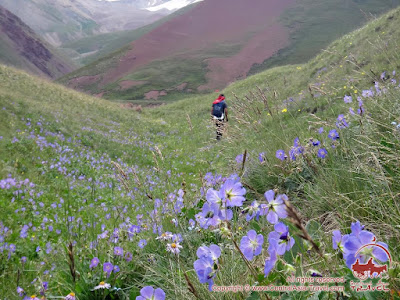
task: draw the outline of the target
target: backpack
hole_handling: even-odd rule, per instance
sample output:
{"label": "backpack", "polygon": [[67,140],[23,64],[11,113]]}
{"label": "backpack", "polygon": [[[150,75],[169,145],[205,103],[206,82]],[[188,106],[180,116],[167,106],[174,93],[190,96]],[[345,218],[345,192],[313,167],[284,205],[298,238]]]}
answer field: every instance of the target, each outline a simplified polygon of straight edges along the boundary
{"label": "backpack", "polygon": [[213,109],[212,113],[215,119],[223,120],[224,118],[224,110],[226,106],[226,105],[223,101],[215,104],[213,104]]}

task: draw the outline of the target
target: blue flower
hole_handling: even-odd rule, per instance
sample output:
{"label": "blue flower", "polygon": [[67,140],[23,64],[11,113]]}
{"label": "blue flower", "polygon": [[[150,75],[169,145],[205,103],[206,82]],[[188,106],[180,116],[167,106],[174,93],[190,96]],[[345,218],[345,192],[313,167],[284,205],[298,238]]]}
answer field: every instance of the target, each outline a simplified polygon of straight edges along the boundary
{"label": "blue flower", "polygon": [[138,242],[138,246],[142,249],[147,245],[147,241],[144,239],[142,239]]}
{"label": "blue flower", "polygon": [[324,148],[322,148],[318,150],[318,156],[319,158],[323,158],[324,159],[328,153],[326,149]]}
{"label": "blue flower", "polygon": [[[366,230],[364,230],[364,226],[361,225],[359,221],[351,224],[351,234],[341,236],[341,232],[337,230],[333,232],[332,240],[334,249],[339,249],[343,254],[343,258],[345,259],[347,267],[351,269],[352,266],[356,261],[358,259],[360,263],[366,263],[370,257],[376,261],[385,262],[388,260],[388,256],[386,252],[379,247],[372,245],[378,245],[388,250],[387,244],[380,242],[376,242],[376,238],[374,234]],[[370,246],[365,246],[370,244]]]}
{"label": "blue flower", "polygon": [[200,259],[204,258],[209,257],[214,261],[218,261],[216,260],[220,257],[221,253],[220,247],[214,244],[213,244],[209,246],[211,247],[203,246],[199,247],[196,253],[196,254]]}
{"label": "blue flower", "polygon": [[199,279],[200,283],[208,283],[210,292],[213,284],[213,278],[215,277],[217,268],[216,267],[218,263],[218,259],[221,254],[220,248],[216,245],[213,244],[209,247],[205,246],[199,247],[196,253],[199,259],[194,262],[194,268]]}
{"label": "blue flower", "polygon": [[137,295],[136,300],[165,300],[165,292],[160,288],[155,289],[151,286],[146,286],[140,290],[140,296],[138,296]]}
{"label": "blue flower", "polygon": [[287,251],[288,251],[292,248],[295,243],[295,239],[291,237],[289,233],[289,228],[284,223],[280,222],[275,225],[274,228],[275,231],[271,232],[270,233],[268,237],[270,245],[275,250],[277,255],[282,255]]}
{"label": "blue flower", "polygon": [[332,232],[332,239],[333,249],[337,250],[338,249],[342,252],[344,252],[344,245],[346,242],[349,236],[349,235],[342,235],[339,229]]}
{"label": "blue flower", "polygon": [[345,119],[343,114],[339,115],[336,122],[336,126],[341,129],[344,128],[349,127],[349,126]]}
{"label": "blue flower", "polygon": [[246,208],[245,212],[247,212],[246,219],[247,223],[248,222],[254,218],[258,218],[256,219],[258,220],[260,213],[260,206],[258,202],[257,201],[253,201],[251,205]]}
{"label": "blue flower", "polygon": [[272,270],[274,268],[278,258],[276,253],[275,249],[270,249],[272,250],[268,251],[270,255],[265,261],[264,276],[267,277],[268,275]]}
{"label": "blue flower", "polygon": [[351,103],[352,101],[352,97],[347,95],[345,95],[344,98],[344,102],[347,103]]}
{"label": "blue flower", "polygon": [[242,237],[240,244],[240,249],[245,257],[249,260],[252,260],[254,256],[261,254],[262,248],[262,246],[264,242],[264,238],[262,234],[257,234],[255,230],[250,230],[247,234],[247,236]]}
{"label": "blue flower", "polygon": [[107,278],[108,278],[113,270],[114,266],[110,263],[109,262],[105,262],[103,265],[103,271],[107,273]]}
{"label": "blue flower", "polygon": [[209,257],[204,257],[206,258],[199,259],[194,262],[194,268],[198,277],[199,281],[201,284],[208,283],[209,285],[209,289],[211,292],[211,288],[214,284],[213,279],[215,277],[215,273],[213,272],[214,268],[214,261]]}
{"label": "blue flower", "polygon": [[119,256],[121,256],[122,258],[123,254],[123,248],[119,247],[115,247],[114,250],[114,255]]}
{"label": "blue flower", "polygon": [[[374,234],[368,231],[362,230],[358,236],[351,234],[348,238],[344,245],[345,252],[347,252],[345,257],[346,261],[346,265],[350,268],[356,261],[358,259],[360,263],[366,263],[368,259],[372,257],[376,261],[385,262],[388,260],[388,256],[386,252],[382,249],[378,247],[374,246],[368,246],[364,248],[357,254],[356,254],[360,249],[362,247],[368,244],[374,244],[376,239]],[[377,244],[387,249],[388,247],[386,243],[379,242],[375,244]]]}
{"label": "blue flower", "polygon": [[261,152],[260,154],[259,152],[258,158],[260,163],[264,162],[266,159],[266,152]]}
{"label": "blue flower", "polygon": [[245,201],[244,195],[246,194],[246,189],[242,186],[241,182],[233,180],[234,179],[229,179],[222,185],[221,190],[227,202],[226,201],[226,205],[229,207],[242,206],[244,201]]}
{"label": "blue flower", "polygon": [[363,90],[362,92],[362,96],[365,98],[373,97],[374,96],[374,92],[371,90]]}
{"label": "blue flower", "polygon": [[286,208],[284,203],[285,202],[283,201],[288,199],[286,195],[285,194],[279,195],[278,195],[275,200],[275,192],[272,190],[268,190],[270,191],[265,192],[264,196],[268,202],[268,204],[262,204],[261,207],[261,215],[267,215],[267,219],[271,224],[275,224],[278,223],[279,218],[286,218],[287,216]]}
{"label": "blue flower", "polygon": [[276,153],[276,158],[277,158],[283,161],[283,159],[284,161],[287,157],[284,150],[277,150]]}
{"label": "blue flower", "polygon": [[98,258],[96,257],[95,257],[91,260],[90,267],[91,269],[97,267],[97,266],[99,263],[100,262]]}
{"label": "blue flower", "polygon": [[211,204],[215,203],[219,205],[217,206],[221,206],[223,202],[224,198],[225,199],[223,191],[218,191],[211,188],[207,190],[206,197],[207,202],[208,202]]}
{"label": "blue flower", "polygon": [[335,129],[331,129],[328,135],[328,136],[330,139],[335,140],[339,139],[339,134]]}
{"label": "blue flower", "polygon": [[244,158],[243,154],[239,154],[241,155],[237,155],[235,159],[237,163],[238,164],[244,163],[243,162],[243,158]]}

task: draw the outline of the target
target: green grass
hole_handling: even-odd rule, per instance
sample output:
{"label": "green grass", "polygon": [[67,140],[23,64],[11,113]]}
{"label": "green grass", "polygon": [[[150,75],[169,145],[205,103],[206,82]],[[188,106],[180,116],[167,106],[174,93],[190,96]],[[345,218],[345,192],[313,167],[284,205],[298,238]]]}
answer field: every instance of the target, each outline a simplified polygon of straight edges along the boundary
{"label": "green grass", "polygon": [[260,64],[255,64],[248,74],[254,74],[272,67],[293,64],[304,63],[316,55],[333,41],[352,30],[359,27],[379,15],[400,4],[399,0],[366,0],[362,1],[350,0],[325,0],[321,1],[317,0],[301,0],[293,7],[288,9],[281,17],[281,23],[290,30],[290,45],[285,48],[280,50],[277,54]]}
{"label": "green grass", "polygon": [[[118,104],[90,97],[38,79],[8,68],[0,68],[0,140],[0,178],[12,177],[21,180],[28,178],[36,184],[31,203],[27,194],[13,195],[11,190],[0,190],[1,223],[13,230],[5,234],[5,242],[16,244],[16,252],[8,257],[8,251],[0,252],[0,294],[11,299],[18,297],[15,291],[19,284],[30,295],[40,292],[41,281],[49,281],[48,298],[65,296],[73,290],[79,299],[105,299],[105,295],[91,291],[102,279],[123,290],[111,292],[115,299],[135,299],[142,287],[149,285],[164,289],[168,299],[196,299],[188,290],[187,279],[192,284],[200,299],[262,299],[268,297],[272,299],[390,299],[389,293],[353,293],[348,286],[345,294],[300,292],[288,293],[210,293],[206,284],[200,284],[193,268],[197,249],[202,245],[218,244],[222,248],[215,284],[220,285],[288,285],[286,279],[294,268],[296,277],[310,276],[313,269],[328,277],[345,277],[348,282],[355,279],[346,267],[340,254],[332,249],[331,236],[334,229],[350,234],[350,223],[359,220],[382,241],[388,244],[395,263],[388,280],[390,289],[399,290],[399,245],[400,137],[398,129],[391,122],[400,122],[399,82],[391,84],[393,70],[399,71],[400,8],[333,43],[322,53],[305,64],[277,67],[235,83],[225,89],[230,115],[228,130],[219,144],[214,141],[214,129],[209,120],[210,105],[216,94],[198,95],[141,113],[119,108]],[[237,207],[228,228],[188,230],[188,220],[198,213],[205,199],[200,190],[210,188],[204,177],[207,172],[216,172],[224,177],[236,172],[247,189],[245,207],[254,200],[262,201],[264,192],[270,189],[287,194],[291,203],[299,213],[303,224],[324,255],[320,258],[290,221],[285,220],[296,243],[294,248],[281,257],[274,270],[266,279],[263,274],[264,261],[267,257],[267,236],[273,228],[264,217],[247,222]],[[255,277],[234,247],[232,240],[238,242],[251,228],[264,235],[265,241],[262,254],[251,263]],[[183,247],[179,259],[167,252],[165,243],[155,239],[152,224],[162,225],[164,231],[183,234]],[[94,249],[89,246],[103,232],[102,223],[111,235],[115,228],[121,228],[117,245],[134,254],[134,260],[127,262],[113,254],[114,243],[107,239],[100,239]],[[374,80],[387,92],[364,100],[365,115],[350,115],[349,106],[357,111],[357,96],[374,85]],[[296,160],[279,161],[275,156],[275,151],[282,148],[287,154],[297,136],[305,149]],[[121,272],[106,279],[101,266],[91,269],[88,264],[93,257],[120,265]],[[129,239],[122,223],[135,224],[140,213],[144,221],[141,233]],[[78,276],[73,280],[65,244],[74,241],[75,266]],[[175,214],[169,195],[177,196],[179,188],[184,191],[182,213]],[[319,139],[329,154],[324,160],[316,156],[316,149],[308,144],[310,138]],[[350,125],[347,129],[337,129],[335,124],[338,114],[343,114]],[[28,239],[19,238],[22,226],[31,222],[37,231],[29,230]],[[336,127],[341,138],[332,144],[326,133]],[[246,151],[248,156],[244,164],[237,164],[235,158]],[[59,252],[45,255],[48,241]],[[59,235],[46,229],[49,223],[62,231]],[[347,105],[343,100],[344,95],[353,95],[353,102]],[[147,245],[142,249],[137,246],[139,239],[147,239]],[[259,152],[266,152],[266,160],[261,164],[258,159]],[[115,168],[111,160],[119,163],[126,176]],[[380,73],[387,70],[388,80],[380,80]],[[25,267],[19,262],[22,255],[29,259]],[[257,87],[264,93],[271,115]],[[175,217],[180,222],[177,228],[171,223]],[[162,200],[164,210],[160,207],[155,211],[158,201]],[[43,217],[50,218],[42,229]],[[53,209],[51,203],[63,204]],[[316,131],[324,126],[323,135]],[[285,102],[291,96],[295,101]],[[38,245],[43,251],[35,252]]]}

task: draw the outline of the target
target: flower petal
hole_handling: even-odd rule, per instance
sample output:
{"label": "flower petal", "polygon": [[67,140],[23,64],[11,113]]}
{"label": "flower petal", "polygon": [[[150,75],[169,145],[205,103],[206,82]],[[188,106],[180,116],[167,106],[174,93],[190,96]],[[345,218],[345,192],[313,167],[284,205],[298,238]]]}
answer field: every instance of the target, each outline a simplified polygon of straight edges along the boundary
{"label": "flower petal", "polygon": [[266,192],[265,191],[264,195],[267,201],[270,202],[274,200],[275,192],[272,190],[270,190]]}
{"label": "flower petal", "polygon": [[272,224],[276,224],[278,221],[278,216],[274,211],[270,210],[268,213],[267,218],[268,222],[270,222]]}
{"label": "flower petal", "polygon": [[153,296],[154,292],[154,288],[151,286],[147,286],[143,288],[140,291],[141,296],[142,296],[146,299],[151,299]]}
{"label": "flower petal", "polygon": [[157,288],[154,293],[154,300],[165,300],[165,293],[161,288]]}

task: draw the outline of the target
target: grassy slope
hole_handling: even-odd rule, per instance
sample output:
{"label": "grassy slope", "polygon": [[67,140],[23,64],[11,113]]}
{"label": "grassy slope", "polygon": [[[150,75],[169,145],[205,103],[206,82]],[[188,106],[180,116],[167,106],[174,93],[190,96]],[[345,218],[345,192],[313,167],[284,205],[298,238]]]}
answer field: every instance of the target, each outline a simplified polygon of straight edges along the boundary
{"label": "grassy slope", "polygon": [[327,46],[334,40],[351,31],[377,16],[399,5],[400,1],[396,0],[365,0],[361,1],[343,0],[324,1],[314,0],[301,0],[292,8],[288,9],[286,13],[282,15],[281,20],[291,31],[291,44],[287,47],[279,51],[276,55],[265,61],[260,65],[254,65],[248,74],[254,74],[272,67],[290,64],[304,63],[319,53],[323,48]]}
{"label": "grassy slope", "polygon": [[[0,175],[3,179],[9,174],[18,179],[28,178],[37,184],[36,191],[43,191],[43,195],[34,199],[49,208],[50,204],[63,198],[66,205],[49,214],[20,199],[10,204],[11,194],[0,190],[4,224],[16,230],[5,238],[17,245],[17,253],[7,260],[7,252],[3,253],[0,266],[7,271],[0,278],[3,288],[0,294],[15,297],[16,284],[7,278],[16,278],[19,256],[27,256],[29,261],[26,267],[35,272],[24,272],[18,283],[31,294],[38,290],[38,284],[28,284],[37,276],[42,280],[50,280],[51,295],[64,295],[75,290],[81,299],[93,299],[89,290],[103,278],[98,271],[89,269],[89,260],[96,255],[103,262],[112,259],[107,253],[113,249],[107,241],[100,241],[97,250],[90,249],[89,244],[100,231],[100,222],[112,231],[121,216],[115,212],[107,221],[104,206],[111,210],[117,205],[129,207],[133,204],[144,204],[136,210],[128,208],[128,216],[133,219],[139,213],[144,213],[146,218],[152,204],[146,193],[155,198],[165,199],[167,194],[182,187],[186,190],[185,202],[188,210],[178,219],[182,226],[176,229],[171,223],[172,214],[166,213],[162,222],[165,230],[182,233],[184,237],[181,265],[177,266],[151,232],[144,232],[132,242],[121,240],[121,246],[135,253],[134,264],[115,259],[124,271],[112,284],[127,289],[122,292],[134,298],[142,286],[149,285],[162,287],[170,298],[191,298],[183,278],[181,267],[185,270],[201,297],[207,299],[221,299],[223,294],[209,293],[204,285],[200,285],[192,269],[196,248],[205,242],[225,244],[229,241],[214,233],[187,231],[186,224],[193,210],[192,202],[199,198],[201,182],[199,175],[209,171],[227,175],[242,168],[235,163],[236,155],[248,150],[249,156],[242,181],[248,185],[249,201],[268,189],[275,188],[287,194],[306,221],[314,220],[323,225],[312,233],[326,253],[330,253],[330,235],[332,229],[348,230],[349,222],[359,219],[382,240],[388,243],[395,261],[399,261],[398,231],[399,217],[397,199],[400,173],[399,162],[400,141],[398,133],[390,123],[399,120],[400,108],[397,88],[379,79],[380,72],[400,69],[397,46],[400,41],[399,20],[400,10],[396,10],[363,28],[336,41],[325,51],[307,64],[275,68],[231,85],[224,92],[228,96],[231,113],[228,132],[221,144],[213,141],[213,130],[207,119],[212,95],[194,97],[152,110],[145,110],[142,114],[120,109],[113,103],[91,98],[30,77],[22,73],[0,67],[0,114],[0,134],[4,136],[0,143],[0,151],[7,154],[0,159]],[[281,162],[275,158],[275,151],[280,148],[287,151],[297,136],[304,146],[310,137],[318,138],[329,151],[326,160],[317,159],[315,154],[308,154],[294,162]],[[254,282],[244,270],[245,266],[228,246],[224,246],[223,265],[215,282],[221,286]],[[367,113],[363,118],[347,114],[350,105],[357,109],[356,97],[376,80],[388,88],[385,95],[364,100]],[[62,245],[72,238],[77,242],[75,250],[80,259],[76,264],[80,277],[75,286],[72,282]],[[323,126],[326,132],[332,129],[338,113],[344,113],[351,126],[345,130],[338,130],[341,138],[332,149],[326,134],[318,136],[316,129]],[[20,227],[31,221],[39,228],[44,215],[51,218],[55,227],[62,229],[61,236],[43,229],[29,233],[30,240],[18,239]],[[87,229],[87,234],[69,235],[65,219],[71,215],[89,222],[99,217],[97,229]],[[118,160],[129,176],[135,199],[131,198],[114,176],[109,159]],[[335,275],[313,255],[306,254],[303,263],[329,276]],[[44,250],[49,240],[60,251],[51,257],[34,251],[39,244]],[[273,116],[268,116],[261,98],[248,93],[257,92],[256,85],[266,93]],[[31,134],[43,135],[48,142],[58,143],[62,148],[47,146],[40,152],[37,138],[30,138]],[[340,258],[329,255],[329,264],[337,267],[335,274],[341,274]],[[56,268],[54,281],[42,272],[53,264]],[[250,225],[240,219],[234,227],[243,226],[245,231],[235,233],[242,237]],[[260,151],[266,151],[267,161],[260,165],[256,157]],[[19,214],[17,223],[14,210],[23,206],[29,207],[28,212]],[[136,245],[140,238],[148,239],[148,245],[142,251]],[[96,184],[86,180],[78,181],[76,177],[82,174],[95,179]],[[264,284],[284,280],[284,271],[280,277],[268,278]],[[352,95],[354,99],[351,105],[343,103],[344,94]],[[67,175],[56,170],[59,166],[68,169]],[[304,299],[308,294],[294,294],[295,299]],[[112,188],[103,188],[96,182],[106,182]],[[244,294],[226,294],[230,297],[245,298]],[[296,100],[287,105],[282,101],[290,97]],[[139,180],[134,179],[131,167],[135,168]],[[399,284],[398,277],[391,281],[391,287]],[[265,230],[271,226],[263,222],[261,227]],[[53,213],[59,214],[59,221],[54,220]],[[369,298],[378,299],[380,295],[369,295]],[[20,141],[12,143],[13,136]],[[308,92],[309,86],[315,98]],[[46,266],[39,267],[42,260]],[[185,115],[190,114],[190,123]],[[235,101],[233,93],[240,99]],[[51,164],[57,165],[53,171]],[[251,227],[258,228],[254,222]]]}

